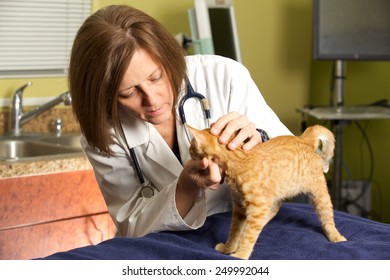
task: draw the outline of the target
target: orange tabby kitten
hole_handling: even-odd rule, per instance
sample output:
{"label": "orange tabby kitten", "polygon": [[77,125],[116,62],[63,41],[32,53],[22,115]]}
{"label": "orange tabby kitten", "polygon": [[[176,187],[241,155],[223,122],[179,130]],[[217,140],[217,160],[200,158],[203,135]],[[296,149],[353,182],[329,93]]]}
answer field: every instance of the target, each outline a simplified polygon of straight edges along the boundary
{"label": "orange tabby kitten", "polygon": [[[281,205],[283,199],[292,197],[302,193],[308,194],[312,200],[326,236],[332,242],[347,241],[338,231],[335,226],[333,214],[333,208],[323,172],[327,172],[329,168],[329,160],[333,157],[334,143],[333,134],[323,126],[316,125],[306,129],[302,136],[280,136],[259,144],[250,151],[245,151],[239,148],[233,151],[229,150],[226,146],[218,142],[218,137],[211,134],[208,129],[199,130],[189,127],[194,137],[191,142],[190,153],[192,158],[199,159],[206,157],[211,159],[225,170],[225,175],[232,192],[233,209],[229,237],[225,244],[221,243],[216,245],[216,250],[238,258],[248,259],[263,228],[277,213]],[[321,151],[316,152],[321,147]]]}

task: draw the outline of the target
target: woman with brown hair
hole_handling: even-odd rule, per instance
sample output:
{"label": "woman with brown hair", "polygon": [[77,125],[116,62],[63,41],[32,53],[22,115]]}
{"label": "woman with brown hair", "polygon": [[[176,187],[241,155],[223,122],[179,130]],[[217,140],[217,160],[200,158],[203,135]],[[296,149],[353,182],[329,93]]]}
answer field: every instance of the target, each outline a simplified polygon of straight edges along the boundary
{"label": "woman with brown hair", "polygon": [[[74,112],[80,124],[82,135],[81,143],[94,169],[96,178],[111,215],[121,236],[142,236],[151,232],[167,230],[189,230],[201,227],[208,215],[230,210],[230,193],[223,181],[223,171],[213,162],[205,158],[200,161],[189,159],[189,140],[178,113],[178,101],[185,95],[188,83],[207,98],[210,106],[213,134],[218,135],[221,142],[226,142],[232,134],[238,131],[237,135],[228,145],[231,150],[243,144],[242,148],[247,150],[264,140],[256,128],[261,128],[271,137],[291,133],[280,121],[264,100],[246,68],[241,64],[230,59],[212,55],[202,55],[186,56],[174,37],[156,20],[143,12],[127,6],[120,5],[102,8],[88,18],[81,27],[74,41],[69,70],[69,83]],[[202,109],[192,103],[186,106],[186,117],[189,124],[199,128],[205,128]]]}

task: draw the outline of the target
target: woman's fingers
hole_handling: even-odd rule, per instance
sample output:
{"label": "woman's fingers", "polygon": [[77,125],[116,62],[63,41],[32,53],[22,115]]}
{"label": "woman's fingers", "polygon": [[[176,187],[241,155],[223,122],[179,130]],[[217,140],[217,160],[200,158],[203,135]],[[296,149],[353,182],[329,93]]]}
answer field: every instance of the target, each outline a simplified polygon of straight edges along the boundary
{"label": "woman's fingers", "polygon": [[[249,121],[245,115],[241,115],[236,112],[232,112],[219,118],[216,122],[212,124],[211,129],[211,133],[215,135],[220,135],[219,138],[220,143],[224,144],[228,144],[227,146],[231,151],[242,145],[243,150],[249,150],[261,142],[261,137],[253,123]],[[232,138],[231,140],[231,136],[235,134],[237,134]]]}

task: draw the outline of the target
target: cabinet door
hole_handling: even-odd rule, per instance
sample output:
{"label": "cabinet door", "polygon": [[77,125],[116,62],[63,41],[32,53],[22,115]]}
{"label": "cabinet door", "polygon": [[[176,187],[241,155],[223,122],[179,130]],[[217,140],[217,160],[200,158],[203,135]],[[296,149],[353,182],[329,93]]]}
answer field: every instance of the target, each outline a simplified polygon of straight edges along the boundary
{"label": "cabinet door", "polygon": [[66,251],[75,248],[89,245],[93,245],[105,240],[111,238],[115,235],[115,227],[109,214],[100,214],[96,215],[86,216],[80,218],[66,219],[59,221],[24,227],[5,230],[0,231],[0,259],[7,260],[23,260],[44,257],[60,251]]}
{"label": "cabinet door", "polygon": [[0,179],[0,229],[17,227],[21,225],[30,225],[43,223],[62,219],[107,212],[107,208],[96,181],[92,170],[80,170],[78,171],[63,172]]}
{"label": "cabinet door", "polygon": [[96,181],[92,170],[78,170],[80,171],[63,172],[47,174],[0,179],[0,259],[28,259],[46,256],[57,251],[62,251],[97,243],[115,235],[115,226],[108,212],[107,208]]}

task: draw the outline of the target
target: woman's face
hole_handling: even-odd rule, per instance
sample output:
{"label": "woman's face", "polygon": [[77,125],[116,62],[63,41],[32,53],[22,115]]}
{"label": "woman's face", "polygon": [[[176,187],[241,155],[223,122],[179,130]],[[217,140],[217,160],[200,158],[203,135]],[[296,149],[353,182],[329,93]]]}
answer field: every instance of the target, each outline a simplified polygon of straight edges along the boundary
{"label": "woman's face", "polygon": [[165,123],[172,118],[174,97],[173,92],[166,74],[161,66],[153,60],[151,56],[144,50],[138,49],[134,54],[120,84],[118,99],[120,104],[129,110],[130,114],[140,119],[151,123],[155,125],[160,125]]}

